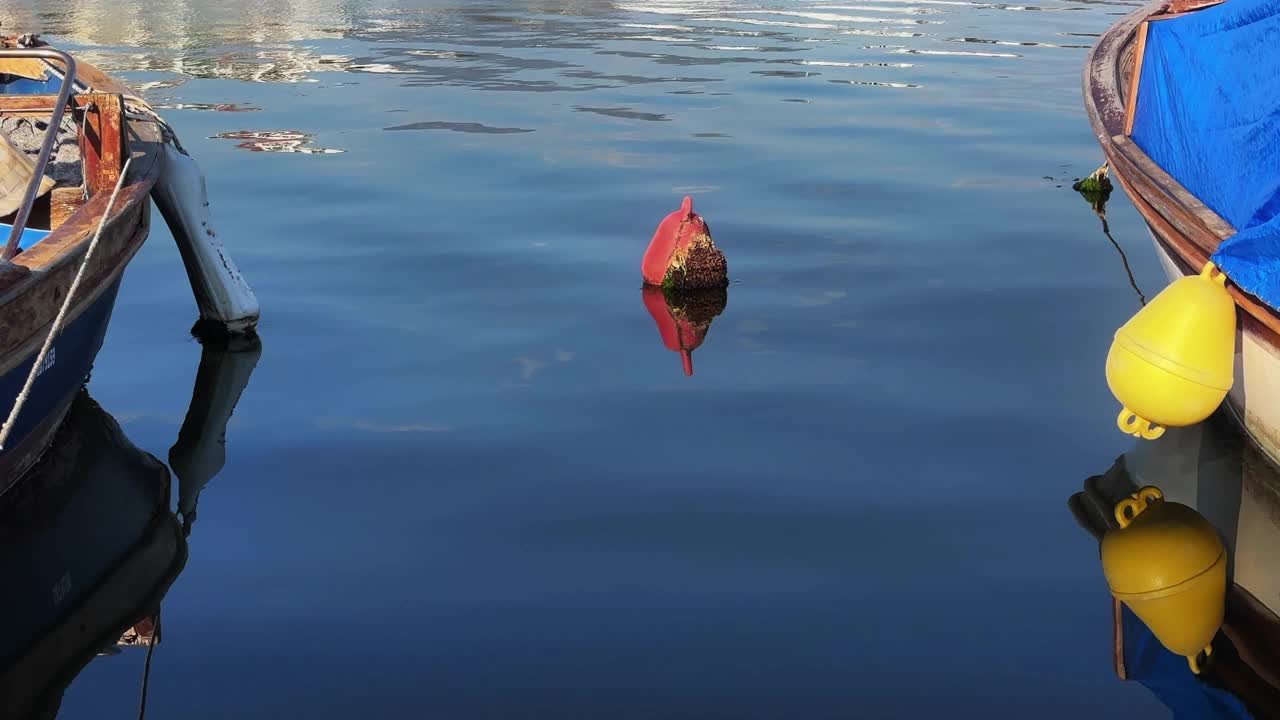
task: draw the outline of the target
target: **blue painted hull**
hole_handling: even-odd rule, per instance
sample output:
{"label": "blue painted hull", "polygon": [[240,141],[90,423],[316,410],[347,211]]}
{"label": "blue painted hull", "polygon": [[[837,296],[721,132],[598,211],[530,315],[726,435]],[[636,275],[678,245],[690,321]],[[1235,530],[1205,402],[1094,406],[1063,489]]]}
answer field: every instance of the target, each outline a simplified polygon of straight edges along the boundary
{"label": "blue painted hull", "polygon": [[[75,393],[84,383],[104,339],[116,298],[121,277],[119,275],[90,302],[88,307],[70,322],[56,339],[33,385],[30,397],[20,413],[5,448],[0,451],[0,493],[4,492],[39,455],[47,443]],[[23,386],[39,351],[39,345],[31,347],[19,363],[0,376],[0,412],[6,417]]]}

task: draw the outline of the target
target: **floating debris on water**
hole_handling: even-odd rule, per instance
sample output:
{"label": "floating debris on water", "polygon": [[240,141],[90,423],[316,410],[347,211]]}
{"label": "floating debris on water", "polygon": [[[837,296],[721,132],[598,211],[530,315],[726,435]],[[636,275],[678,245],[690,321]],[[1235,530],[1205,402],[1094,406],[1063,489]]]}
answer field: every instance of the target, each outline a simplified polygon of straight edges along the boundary
{"label": "floating debris on water", "polygon": [[1071,188],[1089,201],[1095,213],[1101,217],[1105,218],[1105,206],[1114,187],[1108,177],[1109,165],[1105,163],[1086,178],[1076,180]]}
{"label": "floating debris on water", "polygon": [[1087,177],[1082,179],[1077,179],[1073,186],[1073,190],[1083,193],[1110,193],[1114,187],[1109,179],[1109,164],[1105,163]]}

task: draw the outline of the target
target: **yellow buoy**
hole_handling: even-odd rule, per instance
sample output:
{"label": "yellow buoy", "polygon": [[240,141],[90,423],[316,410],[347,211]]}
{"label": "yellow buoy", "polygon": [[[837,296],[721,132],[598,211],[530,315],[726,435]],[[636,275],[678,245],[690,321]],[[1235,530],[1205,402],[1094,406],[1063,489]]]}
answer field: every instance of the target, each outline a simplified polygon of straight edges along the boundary
{"label": "yellow buoy", "polygon": [[1180,278],[1164,290],[1117,331],[1106,361],[1106,377],[1112,393],[1124,406],[1116,422],[1125,433],[1148,439],[1158,438],[1167,426],[1187,426],[1203,421],[1219,406],[1232,386],[1235,342],[1236,312],[1234,303],[1224,286],[1226,278],[1212,263],[1207,263],[1199,275]]}
{"label": "yellow buoy", "polygon": [[1187,505],[1165,501],[1159,488],[1147,486],[1115,506],[1115,516],[1121,528],[1109,531],[1103,538],[1101,549],[1103,569],[1113,596],[1124,603],[1139,617],[1167,649],[1187,658],[1193,672],[1199,674],[1201,667],[1199,656],[1212,654],[1211,641],[1223,623],[1226,587],[1226,552],[1218,534],[1205,518]]}

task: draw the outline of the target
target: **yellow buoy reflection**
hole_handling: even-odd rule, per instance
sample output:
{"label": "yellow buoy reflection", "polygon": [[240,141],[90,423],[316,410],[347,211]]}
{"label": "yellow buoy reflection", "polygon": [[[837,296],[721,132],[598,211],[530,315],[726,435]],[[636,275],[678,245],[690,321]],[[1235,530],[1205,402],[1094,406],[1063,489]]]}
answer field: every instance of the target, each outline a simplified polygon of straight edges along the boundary
{"label": "yellow buoy reflection", "polygon": [[1114,510],[1120,527],[1105,533],[1101,548],[1103,569],[1113,596],[1126,604],[1170,651],[1186,657],[1194,673],[1201,670],[1199,656],[1212,654],[1211,642],[1223,623],[1225,602],[1227,557],[1222,541],[1210,523],[1195,510],[1183,504],[1166,501],[1158,488],[1147,486],[1118,504]]}

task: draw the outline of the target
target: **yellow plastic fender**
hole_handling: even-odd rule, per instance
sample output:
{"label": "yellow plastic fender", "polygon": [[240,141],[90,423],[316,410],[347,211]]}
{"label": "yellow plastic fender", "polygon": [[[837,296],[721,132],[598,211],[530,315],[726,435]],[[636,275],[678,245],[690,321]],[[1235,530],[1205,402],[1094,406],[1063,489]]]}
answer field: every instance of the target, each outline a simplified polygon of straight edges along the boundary
{"label": "yellow plastic fender", "polygon": [[1122,431],[1148,440],[1160,437],[1166,428],[1193,425],[1212,415],[1232,386],[1236,327],[1236,305],[1225,288],[1226,276],[1208,262],[1199,274],[1174,281],[1117,331],[1106,360],[1106,378],[1113,395],[1124,405],[1116,421]]}

